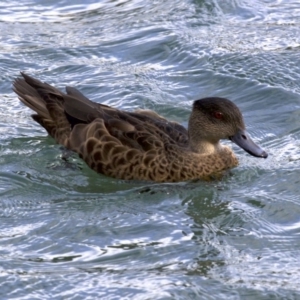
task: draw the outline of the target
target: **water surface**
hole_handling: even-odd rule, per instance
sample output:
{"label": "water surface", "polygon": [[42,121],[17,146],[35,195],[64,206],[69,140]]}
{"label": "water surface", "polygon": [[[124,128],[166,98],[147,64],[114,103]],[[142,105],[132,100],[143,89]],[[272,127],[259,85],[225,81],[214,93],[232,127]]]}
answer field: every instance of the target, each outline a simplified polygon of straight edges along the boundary
{"label": "water surface", "polygon": [[[256,299],[300,299],[299,279],[300,275],[300,95],[300,1],[284,0],[226,1],[202,0],[142,1],[136,0],[76,1],[28,0],[23,2],[6,0],[0,3],[0,90],[1,94],[0,111],[1,152],[0,165],[0,299]],[[249,132],[253,138],[269,152],[268,160],[256,159],[233,145],[241,164],[221,181],[192,183],[160,184],[122,181],[95,174],[75,156],[67,166],[61,158],[62,150],[30,117],[31,112],[21,104],[11,89],[12,82],[21,70],[61,88],[73,84],[92,100],[128,110],[139,108],[153,109],[164,116],[186,125],[193,100],[208,96],[218,96],[230,98],[242,109]]]}

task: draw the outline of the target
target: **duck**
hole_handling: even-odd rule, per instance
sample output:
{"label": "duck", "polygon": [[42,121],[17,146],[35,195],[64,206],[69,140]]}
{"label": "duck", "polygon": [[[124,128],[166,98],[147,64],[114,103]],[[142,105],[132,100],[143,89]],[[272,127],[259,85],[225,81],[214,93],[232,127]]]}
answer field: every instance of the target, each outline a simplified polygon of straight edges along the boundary
{"label": "duck", "polygon": [[150,110],[125,111],[109,106],[91,101],[74,87],[66,86],[66,92],[61,91],[45,82],[41,81],[21,72],[21,77],[16,78],[13,83],[13,89],[21,102],[34,111],[31,117],[36,122],[41,125],[54,140],[65,148],[77,153],[89,167],[98,173],[114,178],[126,180],[136,180],[160,182],[177,182],[191,180],[206,180],[223,174],[228,170],[238,165],[238,159],[229,146],[221,144],[221,139],[230,140],[254,157],[267,158],[268,153],[255,143],[247,132],[241,111],[233,102],[225,98],[217,97],[208,97],[194,101],[187,128],[176,122],[169,120]]}

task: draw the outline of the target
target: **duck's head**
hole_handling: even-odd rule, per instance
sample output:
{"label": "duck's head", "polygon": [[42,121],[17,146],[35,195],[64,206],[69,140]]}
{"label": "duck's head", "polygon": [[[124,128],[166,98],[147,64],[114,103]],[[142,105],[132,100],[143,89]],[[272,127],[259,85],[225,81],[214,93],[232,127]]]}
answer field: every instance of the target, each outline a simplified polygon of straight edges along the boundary
{"label": "duck's head", "polygon": [[210,97],[197,100],[193,103],[193,108],[189,122],[189,137],[192,150],[196,152],[209,152],[218,147],[220,139],[229,139],[250,154],[257,157],[267,158],[268,154],[252,140],[247,132],[246,133],[243,117],[238,107],[228,99],[216,97]]}

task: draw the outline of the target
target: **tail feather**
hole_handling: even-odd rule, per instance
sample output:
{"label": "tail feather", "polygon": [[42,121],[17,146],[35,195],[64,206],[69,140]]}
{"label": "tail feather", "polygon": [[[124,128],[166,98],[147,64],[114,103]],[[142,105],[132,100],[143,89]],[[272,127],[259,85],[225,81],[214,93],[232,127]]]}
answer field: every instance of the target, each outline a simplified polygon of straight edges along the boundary
{"label": "tail feather", "polygon": [[15,93],[19,96],[20,101],[24,103],[27,106],[36,112],[36,113],[45,118],[49,117],[49,114],[45,103],[40,97],[39,93],[33,87],[28,84],[22,79],[19,78],[14,81],[13,85],[13,89]]}
{"label": "tail feather", "polygon": [[24,77],[15,80],[13,84],[13,89],[19,97],[20,101],[37,113],[32,116],[33,120],[35,121],[45,128],[50,135],[60,144],[67,145],[67,140],[70,134],[70,125],[64,111],[63,103],[64,101],[64,94],[57,89],[47,84],[33,78],[23,73],[20,74]]}

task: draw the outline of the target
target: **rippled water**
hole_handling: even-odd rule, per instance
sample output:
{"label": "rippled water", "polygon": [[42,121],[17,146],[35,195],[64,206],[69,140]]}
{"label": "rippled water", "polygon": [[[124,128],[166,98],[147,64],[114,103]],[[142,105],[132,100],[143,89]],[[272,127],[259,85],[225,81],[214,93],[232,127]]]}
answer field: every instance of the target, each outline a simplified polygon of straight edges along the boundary
{"label": "rippled water", "polygon": [[[295,0],[231,0],[225,1],[203,0],[148,0],[65,1],[44,0],[6,1],[0,3],[0,130],[1,134],[0,181],[0,299],[264,299],[300,299],[300,70],[300,2]],[[92,100],[130,110],[141,108],[153,109],[164,116],[186,124],[192,101],[205,96],[222,96],[232,99],[242,110],[250,133],[270,154],[267,160],[256,159],[234,146],[242,164],[219,182],[164,184],[152,184],[114,180],[90,171],[75,155],[71,164],[66,165],[61,158],[62,151],[30,117],[31,112],[21,104],[11,89],[11,83],[21,70],[61,88],[67,85],[75,85]]]}

